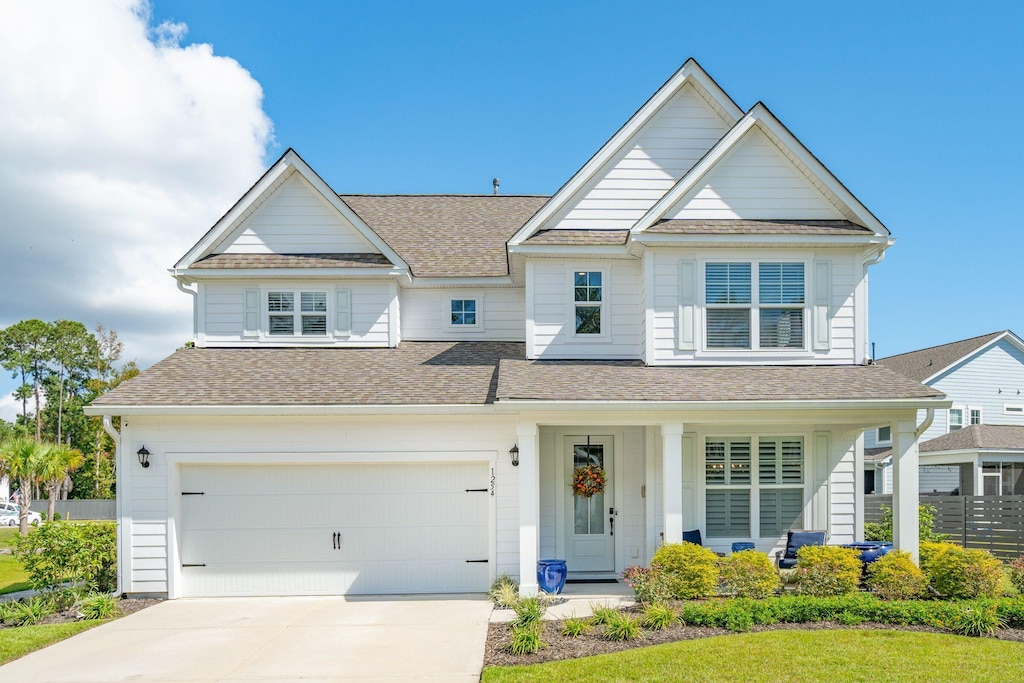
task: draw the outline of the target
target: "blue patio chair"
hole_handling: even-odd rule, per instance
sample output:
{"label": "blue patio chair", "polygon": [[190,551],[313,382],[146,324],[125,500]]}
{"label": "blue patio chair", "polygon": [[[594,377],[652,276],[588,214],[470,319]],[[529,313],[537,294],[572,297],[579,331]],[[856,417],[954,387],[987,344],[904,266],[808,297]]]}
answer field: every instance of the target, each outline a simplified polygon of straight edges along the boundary
{"label": "blue patio chair", "polygon": [[776,565],[778,569],[791,569],[797,565],[797,551],[802,547],[806,545],[824,545],[826,540],[827,535],[827,531],[789,531],[787,535],[787,543],[784,551],[776,551]]}
{"label": "blue patio chair", "polygon": [[692,543],[699,546],[702,546],[702,539],[701,532],[698,528],[693,530],[683,531],[682,541]]}

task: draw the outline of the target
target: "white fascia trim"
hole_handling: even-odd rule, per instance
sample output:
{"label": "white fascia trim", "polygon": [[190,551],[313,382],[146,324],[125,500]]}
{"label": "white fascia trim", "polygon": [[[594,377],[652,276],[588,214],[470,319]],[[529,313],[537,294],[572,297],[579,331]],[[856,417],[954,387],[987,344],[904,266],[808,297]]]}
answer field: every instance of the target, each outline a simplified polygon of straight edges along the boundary
{"label": "white fascia trim", "polygon": [[806,235],[683,235],[643,232],[630,239],[644,245],[670,246],[676,244],[691,246],[757,246],[765,244],[775,244],[789,246],[805,245],[811,247],[842,247],[880,245],[888,246],[891,241],[878,235],[857,236],[849,235],[826,235],[820,236]]}
{"label": "white fascia trim", "polygon": [[509,247],[509,253],[537,256],[551,256],[556,257],[567,256],[587,256],[621,258],[630,256],[627,243],[622,245],[527,245]]}
{"label": "white fascia trim", "polygon": [[280,269],[191,269],[169,269],[171,276],[193,282],[208,279],[257,279],[261,280],[282,279],[333,279],[342,277],[348,279],[391,279],[407,275],[409,271],[398,268],[383,270],[360,268],[314,268]]}
{"label": "white fascia trim", "polygon": [[508,287],[514,285],[513,279],[509,276],[491,276],[487,277],[455,277],[451,278],[433,277],[412,277],[410,281],[403,284],[405,288],[415,289],[420,288],[464,288],[487,287]]}
{"label": "white fascia trim", "polygon": [[488,415],[496,413],[493,404],[449,404],[397,405],[380,404],[376,405],[208,405],[169,406],[121,405],[86,406],[84,412],[88,415],[135,416],[139,415],[156,416],[268,416],[369,415],[373,414],[388,415]]}
{"label": "white fascia trim", "polygon": [[494,405],[499,409],[506,408],[510,411],[534,410],[551,411],[576,411],[617,409],[625,411],[666,409],[677,410],[682,409],[700,412],[715,411],[762,411],[785,410],[801,411],[814,410],[859,410],[872,409],[903,410],[948,407],[951,403],[950,399],[864,399],[841,401],[785,400],[771,401],[574,401],[515,399],[499,399]]}
{"label": "white fascia trim", "polygon": [[1022,351],[1024,351],[1024,340],[1022,340],[1010,331],[1005,331],[988,342],[977,348],[953,362],[942,368],[921,382],[926,385],[951,368],[966,362],[972,359],[1000,341],[1006,339],[1015,345]]}
{"label": "white fascia trim", "polygon": [[819,161],[788,130],[760,101],[729,131],[719,141],[714,147],[655,204],[632,228],[632,233],[642,232],[659,220],[673,206],[685,197],[710,170],[736,146],[746,133],[756,125],[760,125],[777,137],[790,153],[801,163],[859,219],[878,236],[888,238],[890,234],[887,228]]}
{"label": "white fascia trim", "polygon": [[209,254],[233,227],[236,220],[244,214],[253,202],[272,186],[284,174],[293,169],[297,172],[334,208],[340,213],[382,254],[400,269],[409,270],[408,266],[389,245],[380,238],[330,187],[293,149],[289,149],[239,201],[216,223],[214,227],[175,264],[175,268],[186,269],[199,259]]}
{"label": "white fascia trim", "polygon": [[687,82],[692,81],[705,91],[735,122],[743,116],[743,112],[694,59],[690,58],[631,117],[576,173],[508,242],[509,246],[519,245],[533,234],[591,180],[595,174],[623,148],[628,142]]}

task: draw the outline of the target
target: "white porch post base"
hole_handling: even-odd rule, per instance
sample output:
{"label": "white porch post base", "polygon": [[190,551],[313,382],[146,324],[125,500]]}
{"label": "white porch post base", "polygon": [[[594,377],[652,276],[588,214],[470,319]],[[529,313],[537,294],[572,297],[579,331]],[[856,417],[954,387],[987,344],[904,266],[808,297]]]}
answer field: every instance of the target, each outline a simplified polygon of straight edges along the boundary
{"label": "white porch post base", "polygon": [[893,542],[895,548],[909,553],[915,562],[919,562],[919,524],[918,519],[919,497],[919,467],[918,440],[915,421],[900,421],[893,430],[895,436],[893,466]]}
{"label": "white porch post base", "polygon": [[539,549],[539,465],[538,432],[536,423],[520,423],[517,428],[519,452],[519,575],[520,595],[527,597],[535,596],[538,592],[537,573],[536,569]]}
{"label": "white porch post base", "polygon": [[663,442],[662,449],[663,465],[662,469],[663,479],[664,539],[664,543],[681,543],[683,531],[682,477],[683,473],[682,456],[683,423],[665,423],[661,425]]}

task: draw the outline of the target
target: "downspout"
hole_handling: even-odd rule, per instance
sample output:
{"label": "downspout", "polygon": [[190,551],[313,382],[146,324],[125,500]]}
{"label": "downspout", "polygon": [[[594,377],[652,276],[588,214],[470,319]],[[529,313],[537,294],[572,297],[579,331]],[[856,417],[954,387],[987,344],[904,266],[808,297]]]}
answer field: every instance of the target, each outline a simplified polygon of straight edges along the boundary
{"label": "downspout", "polygon": [[[118,563],[117,580],[115,595],[119,595],[123,593],[122,583],[123,551],[122,539],[123,531],[121,522],[122,516],[122,496],[118,486],[118,493],[115,497],[116,541]],[[102,415],[102,426],[104,430],[112,439],[115,445],[115,472],[119,474],[121,469],[117,465],[120,459],[121,449],[121,434],[114,429],[110,415]]]}
{"label": "downspout", "polygon": [[193,299],[193,322],[194,340],[196,332],[198,329],[198,309],[196,299],[198,292],[187,287],[181,277],[175,276],[177,288],[181,291],[190,295]]}
{"label": "downspout", "polygon": [[933,425],[935,414],[935,408],[928,408],[926,411],[926,416],[924,422],[916,429],[915,436],[918,438]]}

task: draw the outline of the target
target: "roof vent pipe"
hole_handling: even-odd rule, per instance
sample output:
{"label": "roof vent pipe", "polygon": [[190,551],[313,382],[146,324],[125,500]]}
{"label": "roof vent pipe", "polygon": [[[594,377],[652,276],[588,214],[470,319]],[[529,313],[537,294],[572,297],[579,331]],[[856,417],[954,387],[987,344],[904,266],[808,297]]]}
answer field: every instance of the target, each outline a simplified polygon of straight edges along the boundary
{"label": "roof vent pipe", "polygon": [[500,184],[500,179],[495,177],[492,181],[493,189],[493,194],[498,196]]}

